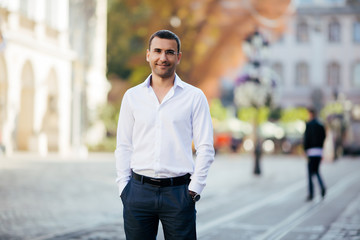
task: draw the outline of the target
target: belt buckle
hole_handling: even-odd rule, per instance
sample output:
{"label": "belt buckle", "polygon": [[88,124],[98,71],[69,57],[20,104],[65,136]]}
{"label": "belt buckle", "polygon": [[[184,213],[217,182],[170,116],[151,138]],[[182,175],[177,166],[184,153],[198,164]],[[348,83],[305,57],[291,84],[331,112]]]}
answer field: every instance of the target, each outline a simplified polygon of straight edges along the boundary
{"label": "belt buckle", "polygon": [[149,180],[151,181],[160,183],[162,181],[160,179],[150,178]]}
{"label": "belt buckle", "polygon": [[149,179],[150,183],[148,184],[150,184],[157,187],[161,187],[161,180],[160,179],[150,178]]}

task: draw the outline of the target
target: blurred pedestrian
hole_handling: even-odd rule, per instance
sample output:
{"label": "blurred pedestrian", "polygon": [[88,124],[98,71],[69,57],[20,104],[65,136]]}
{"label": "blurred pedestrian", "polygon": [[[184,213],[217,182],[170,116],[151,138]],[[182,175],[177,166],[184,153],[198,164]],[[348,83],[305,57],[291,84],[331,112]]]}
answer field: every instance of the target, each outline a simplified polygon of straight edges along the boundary
{"label": "blurred pedestrian", "polygon": [[322,159],[323,151],[323,147],[326,135],[324,126],[320,123],[316,116],[316,113],[314,109],[309,109],[310,119],[306,124],[306,129],[304,135],[304,147],[308,160],[308,194],[307,201],[311,201],[314,196],[314,190],[313,183],[312,179],[315,174],[317,177],[321,191],[321,196],[324,197],[326,193],[326,188],[323,180],[321,176],[319,171],[320,165]]}
{"label": "blurred pedestrian", "polygon": [[[175,71],[181,60],[180,41],[177,35],[167,30],[160,30],[152,35],[149,40],[149,47],[146,54],[146,59],[149,63],[152,71],[148,78],[142,83],[128,90],[124,95],[121,106],[119,117],[117,133],[117,144],[115,152],[118,189],[124,206],[123,213],[125,234],[127,240],[155,240],[158,230],[159,220],[162,223],[165,239],[196,239],[196,215],[195,202],[200,199],[200,194],[205,186],[209,168],[214,159],[213,136],[213,129],[208,104],[205,96],[201,90],[182,81]],[[192,155],[192,140],[196,150],[196,157],[195,162]]]}

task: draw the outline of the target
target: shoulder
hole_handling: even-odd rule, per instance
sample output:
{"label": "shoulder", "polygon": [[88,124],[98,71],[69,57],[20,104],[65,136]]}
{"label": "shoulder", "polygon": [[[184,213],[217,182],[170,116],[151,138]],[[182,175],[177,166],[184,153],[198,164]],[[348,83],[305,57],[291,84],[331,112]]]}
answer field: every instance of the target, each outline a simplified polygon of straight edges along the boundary
{"label": "shoulder", "polygon": [[311,120],[306,124],[311,125],[320,125],[320,123],[317,119],[313,119]]}
{"label": "shoulder", "polygon": [[324,127],[324,125],[320,120],[316,119],[315,121],[316,125],[319,125],[320,127]]}
{"label": "shoulder", "polygon": [[186,84],[183,89],[186,94],[184,95],[186,96],[185,98],[190,101],[192,106],[193,110],[208,109],[209,107],[208,101],[207,98],[204,93],[201,89],[192,85],[186,83]]}
{"label": "shoulder", "polygon": [[144,95],[143,92],[146,87],[142,86],[140,84],[126,90],[122,98],[122,105],[128,105],[133,106],[137,101],[138,103],[139,98]]}
{"label": "shoulder", "polygon": [[205,95],[201,89],[185,82],[182,82],[184,91],[188,93],[189,94],[190,94],[194,97],[205,97]]}
{"label": "shoulder", "polygon": [[127,90],[126,91],[124,95],[125,96],[123,97],[128,96],[126,97],[135,96],[146,88],[143,84],[143,83],[140,84],[130,88]]}

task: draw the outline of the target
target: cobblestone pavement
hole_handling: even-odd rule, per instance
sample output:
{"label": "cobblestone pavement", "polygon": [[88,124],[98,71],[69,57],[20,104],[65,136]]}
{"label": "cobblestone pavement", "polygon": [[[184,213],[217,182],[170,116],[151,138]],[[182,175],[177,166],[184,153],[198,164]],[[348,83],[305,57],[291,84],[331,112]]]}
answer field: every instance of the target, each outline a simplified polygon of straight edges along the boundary
{"label": "cobblestone pavement", "polygon": [[[66,159],[56,156],[42,158],[25,154],[7,158],[0,158],[0,240],[12,239],[17,240],[73,240],[77,239],[86,240],[104,240],[108,239],[121,240],[125,239],[122,224],[122,207],[114,180],[115,174],[113,154],[91,154],[88,159]],[[223,240],[219,235],[205,234],[206,225],[207,215],[216,210],[216,203],[221,204],[224,199],[223,193],[230,191],[235,187],[228,184],[229,175],[239,174],[239,179],[242,184],[250,187],[242,192],[237,192],[238,197],[244,194],[257,194],[271,190],[270,186],[275,185],[280,182],[286,186],[286,181],[298,180],[304,177],[303,171],[299,171],[305,164],[297,157],[288,157],[287,161],[270,159],[266,166],[266,173],[263,179],[254,179],[252,174],[243,174],[251,169],[252,163],[250,157],[237,157],[218,156],[209,176],[208,186],[198,210],[199,239]],[[307,240],[360,240],[360,194],[356,192],[356,197],[351,199],[348,204],[331,224],[313,228],[309,230],[310,234],[304,234],[295,238],[262,238],[268,240],[272,239]],[[265,225],[253,226],[226,222],[226,228],[217,227],[224,231],[228,231],[226,239],[255,239],[269,227]],[[329,164],[324,168],[330,173],[336,173],[340,167],[350,169],[354,166],[359,167],[360,159],[344,160],[341,165]],[[275,171],[284,171],[283,177],[278,175]],[[226,186],[230,189],[219,189],[219,186]],[[238,229],[241,229],[242,237],[240,238]],[[164,239],[160,233],[159,240]],[[224,205],[224,209],[231,206]],[[233,168],[241,169],[241,172]],[[262,196],[256,196],[259,200]],[[249,206],[255,205],[249,202]],[[225,234],[220,232],[220,236]]]}
{"label": "cobblestone pavement", "polygon": [[336,221],[332,223],[329,229],[325,235],[320,240],[337,240],[341,239],[348,240],[360,240],[360,194],[354,199]]}
{"label": "cobblestone pavement", "polygon": [[115,173],[112,154],[99,155],[93,155],[88,160],[70,159],[65,159],[55,156],[44,159],[31,156],[22,155],[7,159],[0,159],[0,239],[50,239],[54,236],[78,231],[82,229],[89,229],[106,224],[113,223],[115,228],[122,229],[121,222],[121,214],[122,208],[120,200],[116,195],[117,191],[114,180]]}

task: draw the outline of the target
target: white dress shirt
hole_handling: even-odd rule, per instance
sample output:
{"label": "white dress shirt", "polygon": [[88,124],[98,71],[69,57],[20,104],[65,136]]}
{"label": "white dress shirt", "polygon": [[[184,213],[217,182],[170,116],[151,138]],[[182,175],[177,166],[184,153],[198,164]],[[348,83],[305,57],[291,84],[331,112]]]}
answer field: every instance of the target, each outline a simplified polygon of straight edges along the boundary
{"label": "white dress shirt", "polygon": [[[118,185],[120,194],[128,182],[131,176],[131,170],[139,174],[156,178],[164,178],[181,176],[188,173],[192,174],[189,189],[200,194],[205,186],[209,168],[214,159],[213,136],[213,131],[209,108],[206,98],[201,90],[184,82],[176,74],[174,84],[160,104],[150,84],[151,74],[144,82],[128,90],[123,98],[120,110],[117,133],[117,144],[115,152],[117,176],[116,181]],[[192,141],[196,150],[196,158],[194,162],[192,153]]]}

